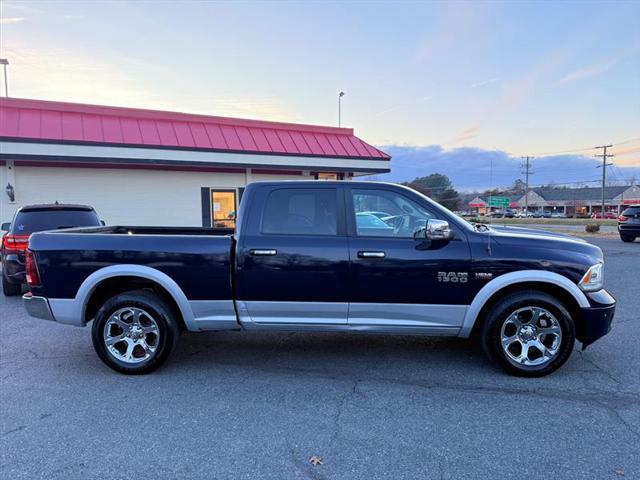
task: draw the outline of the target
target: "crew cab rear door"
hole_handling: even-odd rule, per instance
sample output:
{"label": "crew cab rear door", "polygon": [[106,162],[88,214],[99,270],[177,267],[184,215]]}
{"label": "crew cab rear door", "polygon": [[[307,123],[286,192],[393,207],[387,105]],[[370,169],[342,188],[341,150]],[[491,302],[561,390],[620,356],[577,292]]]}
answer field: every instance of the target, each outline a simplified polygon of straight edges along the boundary
{"label": "crew cab rear door", "polygon": [[346,325],[347,321],[349,285],[349,261],[342,187],[336,184],[291,184],[263,185],[254,187],[238,241],[237,255],[236,292],[238,312],[241,321],[248,327],[252,325],[297,325],[301,326]]}
{"label": "crew cab rear door", "polygon": [[407,328],[428,329],[431,334],[450,333],[461,326],[470,298],[470,250],[465,233],[450,221],[455,238],[448,240],[429,240],[417,237],[416,232],[425,228],[429,219],[448,220],[425,200],[410,191],[389,185],[364,186],[355,184],[346,187],[347,218],[349,235],[351,270],[351,297],[349,311],[349,325],[358,328],[376,327],[401,332]]}

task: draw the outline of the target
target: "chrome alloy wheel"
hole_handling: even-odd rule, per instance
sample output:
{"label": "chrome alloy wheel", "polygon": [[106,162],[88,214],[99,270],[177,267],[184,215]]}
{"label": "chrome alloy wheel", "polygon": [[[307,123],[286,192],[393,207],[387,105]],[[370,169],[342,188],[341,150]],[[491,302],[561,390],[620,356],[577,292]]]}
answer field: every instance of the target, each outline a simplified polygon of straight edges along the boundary
{"label": "chrome alloy wheel", "polygon": [[131,364],[136,364],[147,360],[154,355],[159,344],[160,334],[158,324],[148,312],[136,307],[120,308],[112,314],[104,325],[103,338],[107,351],[117,360]]}
{"label": "chrome alloy wheel", "polygon": [[508,359],[516,366],[528,366],[537,367],[548,363],[558,355],[562,339],[562,331],[559,323],[555,316],[546,309],[533,306],[528,306],[517,310],[510,314],[502,324],[501,333],[501,342],[502,348]]}

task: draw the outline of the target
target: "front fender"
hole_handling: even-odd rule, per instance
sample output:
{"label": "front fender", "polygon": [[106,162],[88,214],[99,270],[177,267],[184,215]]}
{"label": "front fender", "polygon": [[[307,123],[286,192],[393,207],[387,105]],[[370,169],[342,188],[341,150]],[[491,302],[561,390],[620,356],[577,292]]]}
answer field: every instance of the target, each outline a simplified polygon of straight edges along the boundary
{"label": "front fender", "polygon": [[590,305],[588,299],[579,287],[564,276],[556,273],[539,270],[522,270],[501,275],[487,283],[476,295],[465,316],[462,327],[458,336],[468,338],[475,324],[482,309],[486,303],[495,293],[505,288],[521,283],[535,282],[540,283],[547,283],[562,288],[573,297],[581,308],[588,308]]}

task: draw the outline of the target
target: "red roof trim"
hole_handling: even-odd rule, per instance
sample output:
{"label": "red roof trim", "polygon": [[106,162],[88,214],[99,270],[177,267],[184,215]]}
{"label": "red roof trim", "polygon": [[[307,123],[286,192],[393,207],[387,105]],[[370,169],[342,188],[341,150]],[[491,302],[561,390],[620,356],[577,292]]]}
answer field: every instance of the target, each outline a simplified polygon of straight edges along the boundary
{"label": "red roof trim", "polygon": [[122,116],[132,118],[159,120],[159,119],[180,121],[214,123],[226,125],[266,128],[340,134],[345,135],[354,135],[353,128],[345,128],[317,125],[302,124],[227,117],[149,109],[111,106],[43,100],[21,98],[3,97],[0,101],[1,107],[52,111],[91,114],[101,116]]}
{"label": "red roof trim", "polygon": [[10,98],[0,98],[0,138],[37,141],[69,142],[91,144],[130,145],[152,147],[178,148],[303,156],[334,156],[359,159],[377,159],[388,160],[390,157],[355,136],[352,129],[241,119],[162,111]]}

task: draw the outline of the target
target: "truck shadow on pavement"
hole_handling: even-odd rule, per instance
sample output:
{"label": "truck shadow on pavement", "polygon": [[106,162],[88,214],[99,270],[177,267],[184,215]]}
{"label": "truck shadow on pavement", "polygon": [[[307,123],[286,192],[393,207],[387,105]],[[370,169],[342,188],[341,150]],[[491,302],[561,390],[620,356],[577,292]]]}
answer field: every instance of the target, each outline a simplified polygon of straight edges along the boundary
{"label": "truck shadow on pavement", "polygon": [[481,350],[474,342],[464,339],[445,337],[403,336],[371,334],[258,332],[211,332],[207,333],[184,333],[173,357],[163,370],[202,368],[209,366],[230,366],[255,369],[261,371],[298,372],[315,373],[321,375],[341,375],[371,371],[404,374],[408,371],[429,369],[438,370],[442,373],[453,370],[467,372],[478,370],[500,373],[485,358]]}

